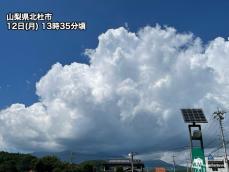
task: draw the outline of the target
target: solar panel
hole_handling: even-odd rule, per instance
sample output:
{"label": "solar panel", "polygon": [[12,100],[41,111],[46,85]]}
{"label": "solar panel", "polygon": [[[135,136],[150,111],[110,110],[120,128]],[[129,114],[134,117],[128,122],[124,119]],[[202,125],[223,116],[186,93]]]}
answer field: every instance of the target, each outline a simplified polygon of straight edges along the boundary
{"label": "solar panel", "polygon": [[194,123],[192,122],[199,123],[207,123],[207,120],[202,110],[203,109],[181,109],[181,111],[183,116],[183,120],[184,118],[185,123]]}

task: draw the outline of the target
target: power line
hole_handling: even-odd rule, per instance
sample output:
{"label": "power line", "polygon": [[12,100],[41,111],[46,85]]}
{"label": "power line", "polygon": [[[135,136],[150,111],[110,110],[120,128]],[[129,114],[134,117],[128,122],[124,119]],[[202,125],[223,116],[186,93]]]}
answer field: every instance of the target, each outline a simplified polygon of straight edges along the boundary
{"label": "power line", "polygon": [[[221,145],[219,146],[208,154],[213,154],[213,153],[218,151],[224,147]],[[228,142],[227,140],[226,145],[229,144],[229,140]]]}
{"label": "power line", "polygon": [[[217,127],[218,128],[213,131],[215,132],[211,134],[211,137],[209,137],[206,144],[204,144],[205,146],[205,148],[213,148],[211,147],[215,148],[213,147],[218,147],[220,140],[220,138],[215,137],[220,135],[218,135],[219,131],[219,128]],[[212,154],[208,152],[212,150],[207,151],[209,150],[206,150],[205,155],[207,155]]]}
{"label": "power line", "polygon": [[219,145],[218,147],[211,151],[208,155],[213,154],[221,149],[222,149],[222,145]]}
{"label": "power line", "polygon": [[214,153],[221,149],[223,147],[219,147],[215,149],[209,153],[209,155]]}
{"label": "power line", "polygon": [[215,129],[213,134],[211,134],[211,136],[208,141],[205,145],[205,148],[209,147],[209,146],[218,141],[219,140],[215,138],[217,137],[215,137],[219,131],[219,128],[216,129],[216,131]]}
{"label": "power line", "polygon": [[211,125],[213,121],[214,123],[213,118],[211,115],[210,120],[208,123],[208,125],[204,125],[203,129],[202,127],[202,132],[209,128]]}
{"label": "power line", "polygon": [[[219,132],[219,128],[215,126],[217,126],[217,123],[213,121],[213,117],[212,117],[209,123],[209,125],[202,130],[202,132],[203,134],[206,129],[207,133],[203,135],[205,141],[206,139],[207,140],[207,144],[206,142],[204,142],[205,147],[208,147],[217,141],[217,139],[215,139],[215,135]],[[215,129],[216,128],[218,129]]]}
{"label": "power line", "polygon": [[[216,132],[215,127],[216,129],[217,123],[213,121],[213,117],[210,119],[212,119],[210,123],[209,124],[208,126],[207,124],[208,127],[205,127],[202,131],[203,134],[205,131],[205,129],[207,133],[211,133],[212,136],[212,129],[215,133]],[[206,134],[205,133],[205,135],[206,135]],[[206,126],[206,125],[205,125],[205,126]]]}

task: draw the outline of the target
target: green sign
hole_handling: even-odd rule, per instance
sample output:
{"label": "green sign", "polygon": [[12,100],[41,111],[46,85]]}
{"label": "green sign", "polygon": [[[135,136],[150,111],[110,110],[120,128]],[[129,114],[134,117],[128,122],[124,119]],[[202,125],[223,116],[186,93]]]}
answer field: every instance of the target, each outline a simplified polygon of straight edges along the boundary
{"label": "green sign", "polygon": [[206,172],[206,165],[205,160],[204,153],[203,149],[202,149],[198,147],[194,147],[196,148],[192,148],[192,172]]}

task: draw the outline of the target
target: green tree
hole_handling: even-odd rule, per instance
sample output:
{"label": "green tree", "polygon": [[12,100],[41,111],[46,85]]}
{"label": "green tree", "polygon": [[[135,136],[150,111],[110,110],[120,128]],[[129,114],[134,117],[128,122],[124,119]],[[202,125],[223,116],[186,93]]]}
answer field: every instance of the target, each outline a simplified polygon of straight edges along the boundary
{"label": "green tree", "polygon": [[1,162],[0,168],[0,172],[18,172],[18,171],[16,167],[16,162],[11,160],[12,161],[6,161],[2,163]]}
{"label": "green tree", "polygon": [[36,158],[30,155],[26,155],[22,157],[17,163],[17,167],[18,171],[22,172],[26,172],[30,170],[34,169],[34,162],[36,159]]}
{"label": "green tree", "polygon": [[62,163],[61,162],[57,157],[53,156],[46,156],[42,158],[37,162],[35,169],[39,172],[52,172],[55,168],[60,167],[61,167]]}
{"label": "green tree", "polygon": [[85,172],[93,172],[93,165],[89,164],[84,164],[82,168],[82,171]]}
{"label": "green tree", "polygon": [[57,168],[56,168],[52,171],[55,172],[63,172],[63,170],[59,167]]}
{"label": "green tree", "polygon": [[44,172],[45,171],[45,167],[44,163],[40,160],[39,159],[35,165],[35,170],[38,172]]}
{"label": "green tree", "polygon": [[123,172],[124,171],[122,167],[120,167],[120,166],[116,168],[116,172]]}

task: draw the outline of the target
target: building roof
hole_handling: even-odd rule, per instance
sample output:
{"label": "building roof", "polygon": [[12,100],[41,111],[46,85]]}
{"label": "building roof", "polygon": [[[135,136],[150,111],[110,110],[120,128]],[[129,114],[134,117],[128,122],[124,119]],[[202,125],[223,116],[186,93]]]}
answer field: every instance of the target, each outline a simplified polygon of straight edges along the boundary
{"label": "building roof", "polygon": [[[131,165],[131,161],[128,159],[110,159],[112,160],[108,160],[103,164],[106,165],[115,165],[113,166],[120,165],[127,165],[127,166]],[[144,166],[144,164],[141,160],[137,159],[134,159],[133,162],[134,165],[137,165]]]}

